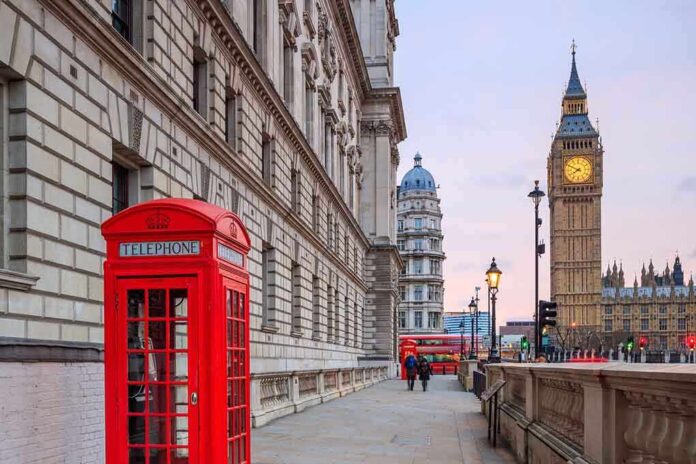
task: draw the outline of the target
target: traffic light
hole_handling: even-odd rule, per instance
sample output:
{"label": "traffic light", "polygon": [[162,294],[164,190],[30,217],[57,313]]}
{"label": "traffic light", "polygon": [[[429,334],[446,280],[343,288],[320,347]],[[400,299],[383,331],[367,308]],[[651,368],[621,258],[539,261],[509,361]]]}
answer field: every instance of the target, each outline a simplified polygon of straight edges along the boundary
{"label": "traffic light", "polygon": [[635,345],[633,336],[629,336],[627,340],[626,347],[626,348],[628,351],[632,351]]}
{"label": "traffic light", "polygon": [[639,340],[639,346],[640,350],[643,350],[647,345],[647,338],[643,336],[641,336]]}
{"label": "traffic light", "polygon": [[527,336],[522,336],[521,343],[521,348],[523,351],[527,351],[529,348],[529,342]]}
{"label": "traffic light", "polygon": [[696,349],[696,336],[690,336],[688,339],[688,345],[690,350],[693,351]]}
{"label": "traffic light", "polygon": [[552,327],[556,327],[557,303],[555,302],[550,302],[541,300],[543,301],[539,301],[539,318],[538,323],[539,333],[541,333],[546,326]]}

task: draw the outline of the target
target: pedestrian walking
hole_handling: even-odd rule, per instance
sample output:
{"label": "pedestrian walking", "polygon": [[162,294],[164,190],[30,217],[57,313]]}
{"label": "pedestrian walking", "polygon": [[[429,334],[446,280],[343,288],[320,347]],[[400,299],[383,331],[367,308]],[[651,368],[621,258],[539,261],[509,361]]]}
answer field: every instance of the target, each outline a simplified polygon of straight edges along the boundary
{"label": "pedestrian walking", "polygon": [[408,391],[412,391],[414,389],[414,385],[416,377],[418,370],[418,362],[416,358],[413,354],[409,354],[406,359],[404,365],[406,370]]}
{"label": "pedestrian walking", "polygon": [[432,368],[430,364],[425,357],[421,356],[419,361],[418,366],[419,379],[421,380],[423,391],[427,391],[427,384],[429,380],[432,373]]}

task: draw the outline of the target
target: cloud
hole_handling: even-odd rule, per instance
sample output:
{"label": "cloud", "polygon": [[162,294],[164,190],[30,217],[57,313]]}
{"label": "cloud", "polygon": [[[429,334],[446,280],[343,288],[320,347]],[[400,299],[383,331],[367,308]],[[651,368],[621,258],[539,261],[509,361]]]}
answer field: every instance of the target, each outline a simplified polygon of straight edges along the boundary
{"label": "cloud", "polygon": [[684,178],[677,187],[678,192],[682,192],[692,193],[696,194],[696,176],[692,176]]}

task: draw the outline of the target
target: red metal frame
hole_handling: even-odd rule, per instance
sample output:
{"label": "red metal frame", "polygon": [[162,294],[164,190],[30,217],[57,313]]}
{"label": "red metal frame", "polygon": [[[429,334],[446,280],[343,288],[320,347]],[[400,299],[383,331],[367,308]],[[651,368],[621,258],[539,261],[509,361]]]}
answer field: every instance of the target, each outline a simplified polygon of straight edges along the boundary
{"label": "red metal frame", "polygon": [[[101,229],[107,241],[107,259],[105,265],[105,354],[106,464],[140,463],[155,464],[214,463],[250,463],[249,281],[246,258],[250,245],[248,234],[237,216],[216,206],[195,200],[167,199],[143,203],[127,209],[105,222]],[[181,243],[196,243],[195,252],[181,253]],[[163,245],[176,242],[179,247]]]}

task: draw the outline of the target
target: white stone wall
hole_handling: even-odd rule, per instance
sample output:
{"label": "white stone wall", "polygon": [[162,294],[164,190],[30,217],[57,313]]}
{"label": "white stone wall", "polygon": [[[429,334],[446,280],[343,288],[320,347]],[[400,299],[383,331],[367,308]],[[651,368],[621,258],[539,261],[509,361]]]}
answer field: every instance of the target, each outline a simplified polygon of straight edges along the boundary
{"label": "white stone wall", "polygon": [[0,368],[0,383],[3,392],[0,396],[0,462],[9,464],[38,463],[44,464],[65,463],[100,464],[104,462],[104,366],[100,363],[73,364],[69,363],[1,363]]}

